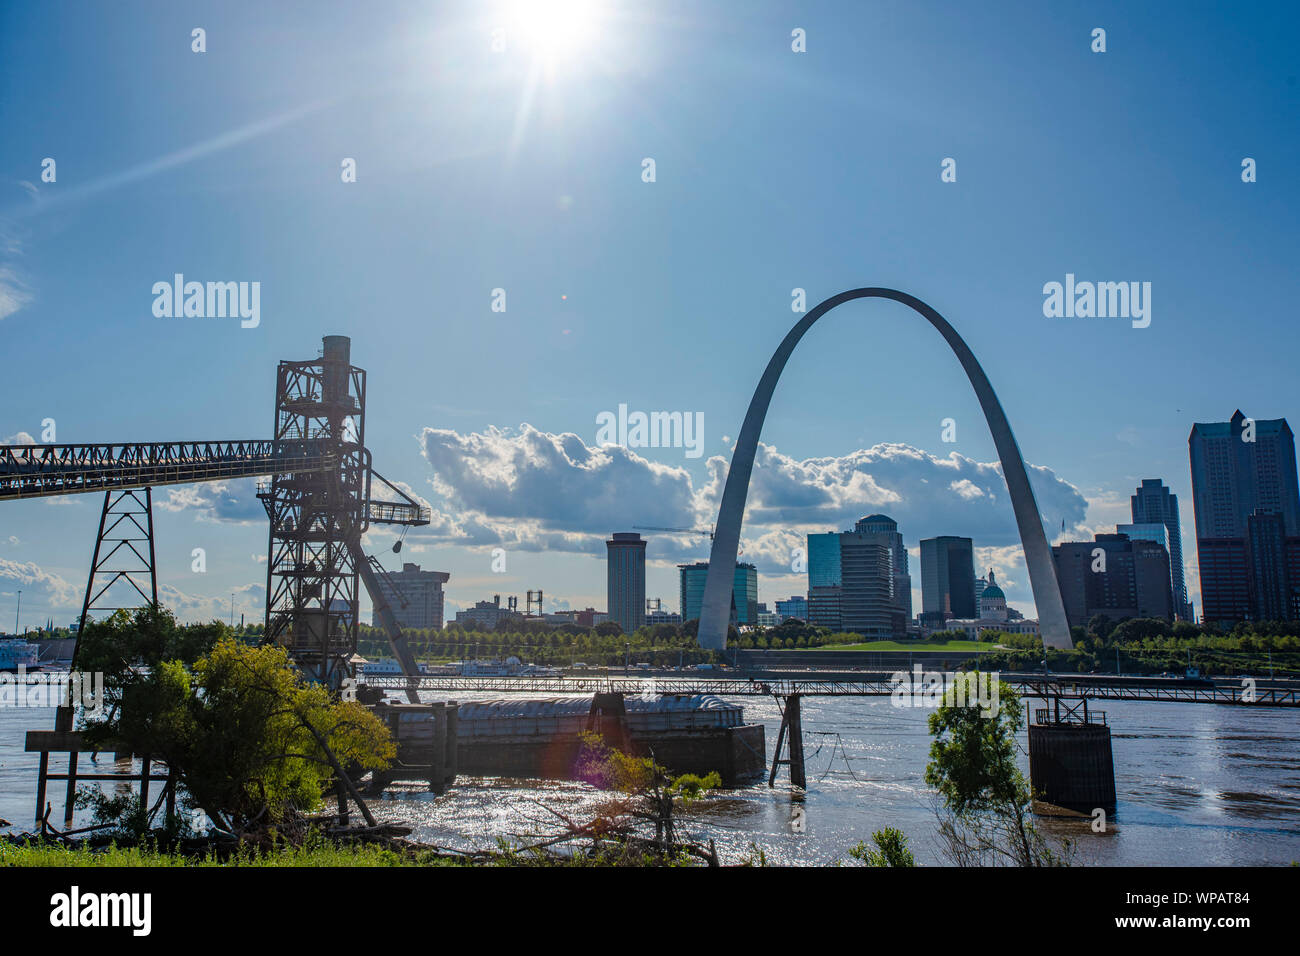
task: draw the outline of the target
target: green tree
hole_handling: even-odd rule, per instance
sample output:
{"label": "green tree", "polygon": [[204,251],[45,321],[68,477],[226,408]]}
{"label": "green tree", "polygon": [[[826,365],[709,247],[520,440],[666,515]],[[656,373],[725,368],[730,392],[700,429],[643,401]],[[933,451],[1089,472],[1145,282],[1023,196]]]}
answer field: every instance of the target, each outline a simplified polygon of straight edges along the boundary
{"label": "green tree", "polygon": [[867,866],[878,867],[915,867],[916,863],[912,853],[908,847],[905,833],[894,828],[885,828],[872,833],[873,848],[868,846],[865,841],[860,842],[849,851],[850,856],[861,861]]}
{"label": "green tree", "polygon": [[947,858],[959,865],[986,865],[1009,864],[1021,866],[1064,865],[1069,851],[1068,843],[1057,853],[1029,819],[1030,788],[1016,762],[1016,736],[1023,723],[1021,702],[1009,684],[999,681],[997,690],[993,707],[982,706],[970,684],[980,687],[981,674],[977,671],[959,676],[966,681],[966,693],[958,694],[956,686],[948,688],[942,705],[928,718],[932,741],[925,782],[937,789],[948,815],[940,820],[940,835]]}
{"label": "green tree", "polygon": [[[268,829],[319,807],[329,786],[347,784],[344,766],[382,770],[396,753],[386,726],[360,704],[334,699],[323,685],[309,682],[294,668],[284,649],[277,646],[254,647],[224,635],[192,663],[181,658],[156,662],[145,671],[135,671],[103,718],[86,724],[86,739],[162,759],[172,772],[167,786],[183,792],[188,803],[202,809],[219,829],[236,834]],[[123,642],[115,655],[107,633],[101,633],[95,649],[106,660],[127,660],[133,649],[148,648],[147,657],[157,657],[168,643],[157,639],[167,631],[166,620],[146,615],[142,634],[118,623],[112,631]]]}

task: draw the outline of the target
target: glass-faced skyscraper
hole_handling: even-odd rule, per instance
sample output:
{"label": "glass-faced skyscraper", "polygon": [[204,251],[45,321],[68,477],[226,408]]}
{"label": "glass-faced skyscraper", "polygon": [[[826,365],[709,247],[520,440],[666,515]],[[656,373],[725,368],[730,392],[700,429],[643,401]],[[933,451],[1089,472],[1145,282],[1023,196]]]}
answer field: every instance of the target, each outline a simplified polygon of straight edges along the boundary
{"label": "glass-faced skyscraper", "polygon": [[[1189,603],[1185,579],[1181,539],[1181,528],[1177,496],[1170,491],[1160,479],[1144,479],[1131,498],[1131,516],[1134,525],[1149,524],[1160,524],[1164,526],[1166,534],[1165,544],[1169,554],[1171,569],[1171,579],[1176,615],[1182,620],[1192,620],[1192,610]],[[1122,526],[1116,530],[1130,534],[1130,538],[1149,536],[1124,530],[1130,526]]]}
{"label": "glass-faced skyscraper", "polygon": [[942,615],[943,619],[977,619],[980,611],[977,606],[973,554],[973,542],[970,537],[940,536],[920,541],[923,613],[927,615]]}
{"label": "glass-faced skyscraper", "polygon": [[[750,563],[737,562],[733,583],[731,623],[740,625],[757,623],[758,607],[758,586],[756,566]],[[679,588],[681,616],[683,621],[699,620],[709,565],[707,561],[687,565],[678,565],[680,575]]]}
{"label": "glass-faced skyscraper", "polygon": [[1239,409],[1228,422],[1195,424],[1189,437],[1189,447],[1202,600],[1202,617],[1207,622],[1230,624],[1243,620],[1300,619],[1300,499],[1293,434],[1286,420],[1250,420]]}

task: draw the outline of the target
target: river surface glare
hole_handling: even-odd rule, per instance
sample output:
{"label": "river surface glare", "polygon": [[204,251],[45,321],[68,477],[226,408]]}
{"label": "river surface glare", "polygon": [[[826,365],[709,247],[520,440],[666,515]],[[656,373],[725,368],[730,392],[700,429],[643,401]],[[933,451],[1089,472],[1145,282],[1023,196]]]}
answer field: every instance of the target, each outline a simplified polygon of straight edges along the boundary
{"label": "river surface glare", "polygon": [[[1104,833],[1094,833],[1087,821],[1039,820],[1048,833],[1078,838],[1077,863],[1104,865],[1216,865],[1289,864],[1300,859],[1300,718],[1295,710],[1188,704],[1100,701],[1111,727],[1119,808]],[[799,802],[781,775],[774,790],[762,782],[746,788],[716,792],[681,813],[681,828],[700,841],[714,840],[725,862],[740,861],[758,844],[771,864],[826,864],[848,858],[848,850],[882,826],[903,829],[920,864],[944,864],[936,836],[936,794],[923,782],[930,740],[926,724],[929,709],[893,707],[889,698],[809,698],[802,700],[809,790]],[[559,832],[554,810],[578,822],[588,818],[606,795],[581,783],[460,777],[455,788],[438,798],[417,784],[399,784],[371,803],[377,817],[414,826],[413,840],[467,850]],[[4,707],[0,709],[0,817],[14,824],[0,833],[30,829],[34,813],[37,755],[22,752],[26,729],[53,729],[53,709]],[[740,698],[747,721],[765,724],[769,759],[780,721],[775,702],[762,698]],[[63,785],[52,782],[48,798],[55,824],[62,820]],[[1026,736],[1020,735],[1021,767],[1027,774]],[[461,701],[495,696],[490,694],[458,694]],[[52,758],[52,769],[64,770],[64,760]]]}

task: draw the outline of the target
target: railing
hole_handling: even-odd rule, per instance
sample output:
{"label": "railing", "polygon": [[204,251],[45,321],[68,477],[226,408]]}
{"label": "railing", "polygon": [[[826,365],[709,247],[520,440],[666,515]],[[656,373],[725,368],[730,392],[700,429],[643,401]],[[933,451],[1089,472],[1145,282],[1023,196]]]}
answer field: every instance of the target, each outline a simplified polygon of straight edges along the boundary
{"label": "railing", "polygon": [[1071,706],[1064,710],[1044,708],[1035,708],[1034,713],[1034,723],[1041,725],[1049,724],[1102,725],[1107,725],[1106,711],[1092,711],[1085,708],[1081,710],[1076,706]]}
{"label": "railing", "polygon": [[402,502],[368,500],[367,505],[367,520],[373,523],[403,524],[410,525],[428,525],[431,519],[431,508]]}
{"label": "railing", "polygon": [[[617,691],[634,694],[650,691],[657,694],[712,694],[720,696],[881,696],[892,697],[899,686],[888,674],[875,674],[827,679],[766,675],[752,679],[741,677],[686,677],[649,672],[639,677],[604,675],[552,677],[526,676],[502,677],[466,675],[428,675],[415,679],[421,689],[431,691],[488,691],[500,693],[581,693]],[[1040,682],[1003,674],[1002,679],[1013,686],[1022,697],[1101,698],[1174,703],[1200,703],[1266,707],[1300,707],[1300,689],[1261,687],[1250,695],[1233,684],[1206,688],[1091,687],[1068,688],[1051,685],[1045,690]],[[379,687],[405,688],[407,679],[399,676],[367,675],[364,682]],[[1104,721],[1104,712],[1089,711],[1090,723],[1093,715]]]}
{"label": "railing", "polygon": [[24,498],[105,490],[259,476],[274,473],[323,471],[337,466],[335,454],[326,451],[330,445],[312,440],[231,440],[223,441],[113,444],[37,445],[0,445],[0,499]]}

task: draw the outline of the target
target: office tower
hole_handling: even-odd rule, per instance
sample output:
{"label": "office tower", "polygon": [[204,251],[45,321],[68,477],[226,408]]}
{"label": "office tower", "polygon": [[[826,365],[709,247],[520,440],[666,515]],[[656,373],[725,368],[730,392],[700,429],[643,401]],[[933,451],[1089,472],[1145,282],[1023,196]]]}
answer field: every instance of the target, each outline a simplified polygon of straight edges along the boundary
{"label": "office tower", "polygon": [[646,543],[638,533],[614,533],[611,540],[607,540],[607,609],[610,620],[618,623],[624,634],[632,634],[645,624],[645,557]]}
{"label": "office tower", "polygon": [[1195,424],[1188,438],[1201,586],[1203,621],[1228,625],[1244,620],[1293,619],[1300,617],[1300,503],[1293,434],[1285,419],[1252,421],[1238,409],[1228,422]]}
{"label": "office tower", "polygon": [[[441,629],[444,621],[444,594],[441,586],[449,580],[449,572],[422,571],[419,565],[407,562],[403,564],[402,570],[379,576],[378,580],[381,592],[387,601],[400,628],[407,629]],[[378,627],[383,626],[377,613],[372,608],[372,626]]]}
{"label": "office tower", "polygon": [[1169,555],[1171,574],[1171,593],[1173,597],[1173,609],[1174,617],[1179,620],[1190,620],[1190,611],[1185,602],[1179,599],[1180,592],[1174,576],[1175,563],[1173,557],[1172,544],[1167,525],[1158,522],[1118,524],[1115,533],[1127,535],[1131,540],[1151,541],[1163,547]]}
{"label": "office tower", "polygon": [[[1189,602],[1185,578],[1178,499],[1159,479],[1144,479],[1131,498],[1131,515],[1134,525],[1158,523],[1163,525],[1166,531],[1165,544],[1170,556],[1171,574],[1176,616],[1183,620],[1191,620],[1193,616]],[[1125,525],[1118,529],[1121,534]]]}
{"label": "office tower", "polygon": [[[977,576],[974,580],[974,586],[975,602],[977,617],[981,618],[984,617],[983,606],[983,594],[990,583],[988,576]],[[990,574],[992,573],[992,569],[990,569]]]}
{"label": "office tower", "polygon": [[844,630],[878,638],[889,638],[898,635],[900,631],[895,622],[896,613],[905,631],[905,620],[893,601],[892,592],[893,566],[889,546],[882,535],[854,532],[840,533],[842,586],[840,601],[841,626]]}
{"label": "office tower", "polygon": [[907,551],[895,520],[882,514],[875,514],[863,518],[856,522],[854,530],[858,533],[883,535],[887,539],[892,563],[892,594],[895,606],[903,612],[905,619],[910,620],[912,616],[911,581],[909,572]]}
{"label": "office tower", "polygon": [[905,635],[911,606],[907,556],[895,521],[887,516],[876,514],[859,519],[853,532],[808,534],[808,621],[814,625],[877,637],[894,637]]}
{"label": "office tower", "polygon": [[735,571],[733,589],[733,605],[737,624],[742,625],[756,624],[759,610],[757,569],[754,564],[738,562]]}
{"label": "office tower", "polygon": [[842,586],[828,586],[810,587],[808,595],[808,622],[814,626],[827,628],[834,632],[842,631],[841,604]]}
{"label": "office tower", "polygon": [[922,609],[928,619],[936,620],[940,614],[946,619],[974,619],[979,617],[979,608],[977,604],[972,539],[954,536],[941,536],[920,541],[922,584]]}
{"label": "office tower", "polygon": [[1116,534],[1097,534],[1093,542],[1066,542],[1053,547],[1052,551],[1069,626],[1085,626],[1094,615],[1102,614],[1114,621],[1130,618],[1158,618],[1171,621],[1175,614],[1168,553],[1163,544]]}
{"label": "office tower", "polygon": [[[756,624],[758,612],[758,587],[756,566],[748,563],[737,562],[733,581],[731,623],[738,625]],[[709,565],[707,561],[686,565],[679,565],[679,591],[682,621],[699,620]]]}
{"label": "office tower", "polygon": [[776,614],[783,619],[796,619],[807,622],[809,611],[807,599],[803,596],[796,595],[784,600],[775,601]]}
{"label": "office tower", "polygon": [[816,626],[824,627],[836,632],[842,630],[840,610],[841,588],[840,541],[838,532],[808,534],[808,622]]}
{"label": "office tower", "polygon": [[808,534],[808,579],[810,588],[821,587],[837,587],[841,585],[840,568],[840,546],[838,532]]}

